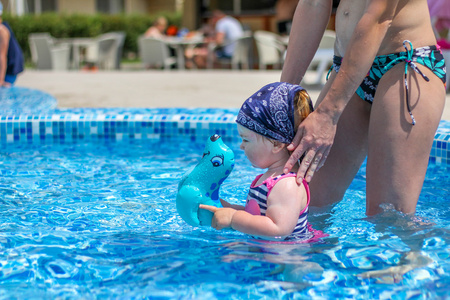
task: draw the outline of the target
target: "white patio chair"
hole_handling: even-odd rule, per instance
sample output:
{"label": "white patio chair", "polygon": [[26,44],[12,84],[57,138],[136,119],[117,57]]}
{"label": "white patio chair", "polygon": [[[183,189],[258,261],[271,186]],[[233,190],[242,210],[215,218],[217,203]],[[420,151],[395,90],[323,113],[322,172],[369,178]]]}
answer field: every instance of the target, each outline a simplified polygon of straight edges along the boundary
{"label": "white patio chair", "polygon": [[145,69],[152,67],[162,68],[168,70],[174,65],[175,65],[177,61],[175,56],[171,56],[169,47],[163,40],[154,38],[141,36],[138,40],[138,44],[139,56],[141,60],[142,64]]}
{"label": "white patio chair", "polygon": [[122,31],[118,31],[116,32],[110,32],[115,36],[116,40],[116,46],[114,51],[115,53],[115,58],[114,69],[118,70],[121,66],[121,62],[123,53],[124,42],[125,44],[126,33]]}
{"label": "white patio chair", "polygon": [[326,75],[333,62],[334,48],[336,37],[335,32],[330,30],[326,30],[322,38],[318,48],[308,68],[310,70],[316,70],[317,75],[316,80],[312,83],[317,84],[324,84],[323,79],[325,73]]}
{"label": "white patio chair", "polygon": [[280,37],[278,34],[267,31],[259,30],[254,32],[254,38],[258,54],[259,62],[259,70],[266,70],[267,66],[271,65],[275,68],[281,68],[283,60],[283,54],[285,50],[284,44],[280,41]]}
{"label": "white patio chair", "polygon": [[70,46],[66,44],[58,45],[53,37],[48,33],[33,33],[29,35],[29,43],[32,56],[32,60],[38,70],[66,70],[69,68],[70,58]]}
{"label": "white patio chair", "polygon": [[115,69],[120,69],[120,64],[125,37],[125,32],[109,32],[99,36],[92,44],[91,46],[87,47],[85,61],[93,64],[97,65],[99,69],[104,69],[108,70]]}
{"label": "white patio chair", "polygon": [[253,37],[251,32],[249,33],[245,33],[242,37],[237,39],[232,43],[235,43],[235,48],[233,54],[231,58],[214,58],[216,48],[220,48],[222,46],[217,46],[209,50],[208,64],[208,68],[212,69],[213,65],[214,59],[216,59],[219,64],[224,65],[231,65],[232,69],[236,70],[240,68],[249,70],[252,64],[251,60],[253,49]]}

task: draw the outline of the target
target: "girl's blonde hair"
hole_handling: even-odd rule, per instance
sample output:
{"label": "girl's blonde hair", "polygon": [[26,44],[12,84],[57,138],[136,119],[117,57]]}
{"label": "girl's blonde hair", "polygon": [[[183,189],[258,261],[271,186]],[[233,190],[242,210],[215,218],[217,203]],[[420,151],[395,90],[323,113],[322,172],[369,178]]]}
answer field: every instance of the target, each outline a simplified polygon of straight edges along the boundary
{"label": "girl's blonde hair", "polygon": [[[295,124],[294,125],[294,130],[296,134],[298,127],[303,120],[313,111],[313,107],[312,102],[310,96],[306,90],[300,90],[295,96],[294,101],[293,99],[294,105],[294,120]],[[275,140],[261,135],[261,138],[265,139],[272,143],[272,144],[279,143],[281,143]]]}
{"label": "girl's blonde hair", "polygon": [[300,124],[313,110],[312,102],[310,97],[307,91],[305,90],[300,90],[296,95],[294,99],[294,113],[295,127],[295,131],[296,133],[298,127]]}

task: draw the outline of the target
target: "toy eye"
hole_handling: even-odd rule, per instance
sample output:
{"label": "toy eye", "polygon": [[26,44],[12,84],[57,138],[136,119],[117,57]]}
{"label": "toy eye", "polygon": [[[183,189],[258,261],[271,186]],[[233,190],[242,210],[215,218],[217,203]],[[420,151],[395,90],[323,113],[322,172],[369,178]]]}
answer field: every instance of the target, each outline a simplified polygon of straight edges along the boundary
{"label": "toy eye", "polygon": [[223,157],[219,156],[216,156],[211,159],[211,161],[213,166],[216,167],[221,166],[223,163],[223,159],[224,161]]}
{"label": "toy eye", "polygon": [[209,150],[208,152],[203,153],[202,159],[204,156],[205,158],[205,156],[210,154]]}

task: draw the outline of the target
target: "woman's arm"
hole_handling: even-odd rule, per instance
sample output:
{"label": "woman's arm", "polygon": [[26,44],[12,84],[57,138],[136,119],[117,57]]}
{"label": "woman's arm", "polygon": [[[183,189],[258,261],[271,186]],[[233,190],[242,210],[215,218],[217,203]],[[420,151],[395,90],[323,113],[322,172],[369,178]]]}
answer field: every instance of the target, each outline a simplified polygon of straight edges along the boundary
{"label": "woman's arm", "polygon": [[291,169],[302,155],[306,153],[298,172],[298,183],[304,177],[309,182],[318,166],[323,165],[333,142],[336,130],[336,126],[339,118],[348,102],[366,75],[371,66],[395,14],[399,0],[373,0],[368,2],[365,13],[358,23],[345,53],[342,65],[328,92],[316,110],[302,122],[292,143],[287,149],[294,151],[286,165],[285,172]]}
{"label": "woman's arm", "polygon": [[289,42],[285,61],[283,67],[280,81],[295,84],[300,83],[319,45],[324,32],[330,19],[332,7],[332,0],[300,0],[297,6],[295,13],[289,38]]}
{"label": "woman's arm", "polygon": [[361,83],[372,65],[387,31],[391,24],[396,11],[399,0],[371,0],[369,3],[364,14],[358,23],[345,53],[342,65],[328,93],[317,109],[332,112],[333,119],[336,123],[346,105]]}

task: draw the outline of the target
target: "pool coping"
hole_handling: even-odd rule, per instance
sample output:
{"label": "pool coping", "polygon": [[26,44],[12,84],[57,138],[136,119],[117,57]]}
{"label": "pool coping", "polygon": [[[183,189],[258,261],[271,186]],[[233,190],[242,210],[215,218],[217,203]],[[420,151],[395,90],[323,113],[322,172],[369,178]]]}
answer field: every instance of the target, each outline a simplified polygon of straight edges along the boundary
{"label": "pool coping", "polygon": [[[77,110],[58,110],[53,113],[37,115],[0,115],[0,147],[7,145],[22,143],[35,144],[53,144],[101,141],[124,142],[135,140],[148,140],[152,141],[169,140],[179,138],[187,138],[193,142],[203,142],[213,134],[220,134],[226,143],[240,143],[235,121],[238,109],[207,109],[200,113],[196,110],[179,108],[171,110],[160,110],[166,113],[158,113],[158,109],[99,109]],[[438,165],[450,165],[450,121],[442,121],[436,133],[430,155],[430,161]],[[142,114],[138,111],[149,112]]]}

